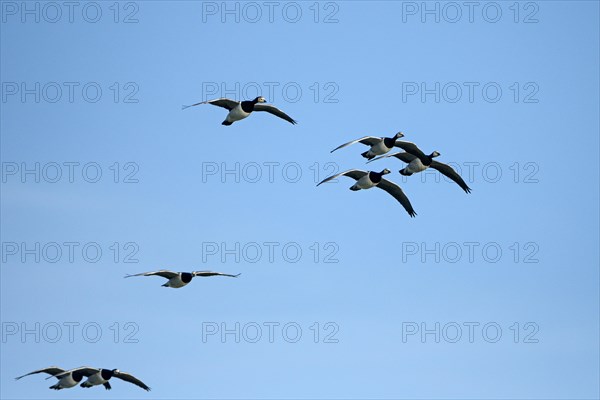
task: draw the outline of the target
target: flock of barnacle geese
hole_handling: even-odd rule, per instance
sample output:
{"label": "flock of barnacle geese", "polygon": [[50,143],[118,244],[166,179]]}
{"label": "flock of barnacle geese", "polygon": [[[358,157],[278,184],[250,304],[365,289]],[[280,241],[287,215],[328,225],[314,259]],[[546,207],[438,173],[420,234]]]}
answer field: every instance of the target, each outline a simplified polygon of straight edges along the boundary
{"label": "flock of barnacle geese", "polygon": [[[369,149],[360,155],[367,159],[367,163],[384,158],[395,157],[408,165],[399,171],[402,176],[409,176],[432,167],[455,182],[468,194],[471,190],[455,170],[448,165],[434,160],[440,153],[435,151],[427,155],[413,143],[398,140],[404,136],[401,131],[392,137],[382,137],[366,136],[343,144],[332,150],[331,154],[335,151],[357,143],[369,146]],[[112,388],[108,380],[114,377],[136,385],[149,392],[150,387],[132,375],[115,369],[83,367],[67,370],[53,366],[37,370],[15,378],[17,380],[30,375],[42,373],[57,378],[58,382],[49,388],[57,390],[74,387],[86,378],[79,386],[86,388],[102,385],[108,390]],[[349,188],[353,191],[364,190],[376,187],[384,190],[397,200],[412,218],[417,215],[407,197],[398,185],[382,177],[392,172],[386,168],[379,172],[353,169],[328,177],[316,185],[318,186],[344,175],[353,179],[357,182]],[[264,97],[260,96],[252,100],[238,102],[234,100],[223,98],[201,102],[187,106],[182,106],[183,109],[203,104],[210,104],[224,108],[229,111],[222,125],[228,126],[249,116],[255,111],[268,112],[293,124],[298,123],[285,113],[272,105],[267,105]],[[187,285],[195,276],[208,277],[214,276],[237,277],[241,274],[235,275],[210,271],[178,272],[161,270],[124,276],[127,278],[137,276],[159,276],[168,280],[162,287],[179,288]],[[404,152],[388,154],[395,147],[401,148]]]}
{"label": "flock of barnacle geese", "polygon": [[[471,190],[458,173],[448,165],[432,159],[441,155],[437,150],[427,155],[413,143],[398,140],[405,135],[400,131],[393,137],[380,137],[366,136],[341,145],[330,152],[358,143],[369,146],[369,150],[361,154],[369,162],[393,156],[409,165],[399,171],[401,175],[408,176],[421,172],[431,167],[457,183],[466,193],[470,193]],[[417,215],[407,197],[399,186],[382,177],[392,172],[386,168],[379,172],[353,169],[331,176],[318,183],[317,186],[342,176],[353,178],[357,182],[349,189],[354,191],[363,190],[377,187],[386,191],[400,202],[410,216],[414,217]],[[229,111],[222,125],[230,125],[249,116],[253,111],[263,111],[268,112],[293,124],[298,123],[285,113],[272,105],[267,105],[264,97],[260,96],[252,100],[238,102],[230,99],[222,98],[197,103],[187,106],[182,106],[183,109],[203,104],[210,104],[224,108]],[[405,151],[387,155],[394,147],[400,148]]]}

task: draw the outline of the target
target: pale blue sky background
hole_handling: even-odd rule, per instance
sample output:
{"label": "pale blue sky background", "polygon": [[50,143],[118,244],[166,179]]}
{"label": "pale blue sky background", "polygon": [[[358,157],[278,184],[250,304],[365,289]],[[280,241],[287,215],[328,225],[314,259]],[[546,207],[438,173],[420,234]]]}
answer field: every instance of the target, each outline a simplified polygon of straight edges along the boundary
{"label": "pale blue sky background", "polygon": [[[2,398],[415,398],[599,398],[598,154],[599,110],[599,10],[597,1],[519,3],[519,22],[515,24],[513,2],[499,3],[503,14],[497,23],[486,22],[478,7],[470,24],[466,7],[458,23],[404,14],[416,2],[320,2],[319,23],[314,22],[314,2],[299,3],[303,15],[295,25],[282,18],[280,2],[271,24],[264,6],[262,19],[255,23],[202,13],[218,3],[145,1],[121,6],[119,19],[134,10],[138,23],[114,23],[113,3],[103,3],[100,22],[86,23],[77,7],[72,24],[65,13],[56,24],[12,15],[12,2],[2,2],[1,47],[1,154],[4,171],[15,164],[97,162],[104,173],[98,184],[87,183],[77,174],[72,184],[65,177],[58,183],[9,176],[2,182],[2,222],[1,315],[3,333],[0,386]],[[400,129],[426,151],[440,150],[442,162],[479,163],[468,196],[455,185],[417,176],[403,180],[396,171],[403,166],[396,159],[365,165],[360,144],[329,155],[335,146],[363,135],[391,135]],[[251,82],[295,83],[303,90],[298,102],[287,101],[277,88],[271,101],[300,122],[296,127],[269,115],[255,115],[230,127],[220,126],[226,111],[208,105],[181,111],[180,105],[204,100],[203,83],[245,84]],[[100,388],[51,391],[41,375],[14,382],[14,377],[50,365],[118,368],[133,373],[154,389],[150,393],[118,380],[109,394]],[[412,220],[392,198],[380,190],[352,193],[350,178],[315,188],[314,163],[322,180],[333,170],[323,168],[328,161],[340,168],[391,168],[390,180],[401,183],[419,216]],[[298,323],[304,333],[298,343],[287,343],[278,329],[271,344],[266,327],[258,343],[213,336],[202,342],[202,325],[207,322],[228,324]],[[56,264],[6,253],[11,242],[42,245],[52,242],[98,243],[103,253],[98,263],[86,262],[78,251],[72,263],[65,254]],[[210,162],[229,167],[297,162],[303,175],[296,184],[287,182],[276,168],[273,182],[268,182],[266,166],[258,183],[201,174]],[[402,102],[402,88],[408,83],[479,82],[472,103],[465,92],[457,103],[413,96]],[[241,272],[239,279],[199,278],[181,290],[161,288],[162,278],[122,278],[125,274],[160,269]],[[467,327],[458,343],[415,335],[402,342],[405,322],[436,324],[478,322],[473,344],[469,342]],[[272,263],[265,252],[255,263],[203,253],[208,243],[280,243]],[[72,104],[65,93],[56,103],[8,94],[14,83],[80,82]],[[63,325],[63,337],[56,343],[6,334],[8,329],[38,323]],[[123,174],[126,162],[136,163],[138,183],[114,183],[111,167],[117,161]],[[442,255],[440,262],[421,251],[436,244],[450,251],[457,242],[464,252],[454,264]],[[98,103],[84,101],[79,88],[94,81],[104,90]],[[86,343],[80,329],[86,323],[97,323],[104,331],[98,343]],[[498,343],[487,343],[479,328],[492,321],[503,329]],[[301,259],[293,264],[282,257],[281,247],[294,241],[303,250]],[[503,95],[495,104],[482,98],[481,86],[496,81]],[[503,251],[498,263],[487,262],[480,250],[490,243]],[[338,343],[323,343],[326,322],[336,323]],[[136,323],[138,343],[124,343],[125,322]],[[498,166],[503,176],[495,183],[480,171],[486,165]],[[124,244],[135,242],[137,263],[124,263]],[[123,103],[127,82],[135,82],[137,103]],[[528,321],[537,325],[536,343],[523,343]],[[472,262],[467,258],[465,242],[479,242]],[[80,323],[70,344],[66,322]],[[110,86],[119,82],[121,100],[115,104]],[[337,104],[322,101],[335,87]],[[314,343],[312,325],[320,323],[319,343]],[[334,11],[338,23],[323,23],[324,16]],[[536,86],[535,104],[522,100]],[[113,261],[113,242],[122,247],[117,262]],[[323,262],[333,248],[338,263]],[[117,344],[110,326],[121,325]],[[520,323],[518,344],[510,327]],[[317,102],[312,95],[315,81],[321,89]],[[522,262],[534,249],[536,263]],[[518,102],[513,99],[515,81],[520,88]],[[418,246],[417,255],[407,254],[409,246]],[[537,23],[522,23],[530,13]],[[313,243],[321,249],[315,263]],[[514,242],[521,249],[515,263]]]}

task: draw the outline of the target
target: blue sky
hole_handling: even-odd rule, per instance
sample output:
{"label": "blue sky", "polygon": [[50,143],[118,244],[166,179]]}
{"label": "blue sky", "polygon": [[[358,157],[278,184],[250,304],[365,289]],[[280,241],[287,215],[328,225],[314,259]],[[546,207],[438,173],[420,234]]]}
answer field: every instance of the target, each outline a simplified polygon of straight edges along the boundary
{"label": "blue sky", "polygon": [[[472,10],[459,3],[385,2],[295,2],[258,3],[168,2],[76,3],[71,16],[65,3],[28,3],[29,15],[20,1],[1,4],[1,79],[2,237],[0,398],[87,398],[597,398],[599,394],[599,192],[599,54],[598,2],[477,2]],[[365,135],[390,136],[399,130],[427,152],[440,151],[439,160],[456,164],[474,192],[469,195],[433,173],[403,178],[397,172],[403,165],[395,158],[364,165],[362,144],[328,153],[340,144]],[[48,365],[117,368],[134,374],[153,388],[149,394],[125,382],[116,381],[110,394],[99,388],[51,391],[41,375],[14,381],[14,377]],[[337,171],[388,167],[391,180],[401,185],[419,215],[412,220],[391,196],[378,189],[354,193],[348,178],[316,187],[315,183]],[[263,112],[224,128],[225,110],[206,105],[181,111],[181,105],[226,95],[235,99],[261,94],[300,123],[295,126]],[[165,289],[159,277],[121,278],[126,274],[165,268],[177,271],[210,270],[243,274],[238,278],[197,278],[181,290]]]}

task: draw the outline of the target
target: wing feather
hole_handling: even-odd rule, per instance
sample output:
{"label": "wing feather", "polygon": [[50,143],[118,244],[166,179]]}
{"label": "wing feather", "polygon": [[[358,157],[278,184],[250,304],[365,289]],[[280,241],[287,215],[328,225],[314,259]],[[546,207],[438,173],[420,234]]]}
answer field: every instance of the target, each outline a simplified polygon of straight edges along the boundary
{"label": "wing feather", "polygon": [[180,273],[167,270],[158,270],[160,271],[146,272],[135,274],[126,275],[125,278],[139,276],[153,276],[155,275],[160,276],[167,279],[170,279],[178,275]]}
{"label": "wing feather", "polygon": [[254,107],[254,111],[264,111],[268,112],[293,124],[297,124],[297,122],[285,113],[279,109],[274,106],[265,104],[255,104]]}
{"label": "wing feather", "polygon": [[318,186],[323,183],[330,181],[337,178],[341,176],[347,176],[352,178],[356,180],[358,180],[368,173],[367,172],[359,170],[353,169],[354,170],[349,170],[329,177],[325,179],[316,185]]}
{"label": "wing feather", "polygon": [[417,215],[412,206],[409,200],[400,187],[396,184],[392,182],[385,179],[382,179],[380,183],[376,187],[383,189],[391,195],[400,202],[407,212],[411,217],[415,217]]}
{"label": "wing feather", "polygon": [[399,153],[389,154],[383,155],[372,159],[367,162],[367,163],[384,158],[390,157],[394,157],[406,163],[410,163],[411,162],[418,157],[406,152],[397,152]]}
{"label": "wing feather", "polygon": [[215,99],[197,103],[190,105],[186,105],[182,106],[182,110],[195,106],[203,104],[209,104],[217,106],[231,110],[236,107],[239,103],[237,101],[225,98],[218,98],[220,99]]}
{"label": "wing feather", "polygon": [[216,276],[237,277],[242,274],[228,274],[219,272],[207,271],[195,271],[192,273],[194,277],[195,276],[207,277],[214,276]]}
{"label": "wing feather", "polygon": [[405,141],[396,141],[395,146],[401,148],[407,152],[423,160],[426,156],[414,143]]}
{"label": "wing feather", "polygon": [[151,388],[149,387],[144,383],[143,382],[132,375],[128,373],[123,372],[119,372],[114,374],[114,377],[118,378],[127,382],[134,384],[143,389],[147,391],[151,391]]}
{"label": "wing feather", "polygon": [[462,178],[453,168],[446,164],[438,162],[433,160],[430,167],[435,169],[458,184],[466,193],[470,193],[471,189],[465,182]]}
{"label": "wing feather", "polygon": [[50,366],[52,367],[49,367],[37,370],[31,372],[15,378],[17,380],[18,380],[26,376],[27,376],[40,373],[46,373],[52,376],[65,372],[65,370],[61,368],[54,366]]}
{"label": "wing feather", "polygon": [[366,136],[343,144],[330,151],[332,152],[331,153],[339,149],[344,148],[351,145],[359,142],[366,145],[371,146],[372,146],[378,143],[383,140],[383,139],[379,137]]}

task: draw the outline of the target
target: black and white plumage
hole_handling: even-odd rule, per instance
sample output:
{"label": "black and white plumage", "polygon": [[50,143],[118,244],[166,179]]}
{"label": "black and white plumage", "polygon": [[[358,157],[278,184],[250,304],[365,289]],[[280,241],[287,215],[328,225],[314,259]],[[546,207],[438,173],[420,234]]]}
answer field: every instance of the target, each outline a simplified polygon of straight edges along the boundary
{"label": "black and white plumage", "polygon": [[360,143],[371,147],[369,150],[361,154],[364,158],[371,159],[377,156],[385,154],[391,150],[395,146],[396,140],[404,136],[402,132],[398,132],[394,137],[380,137],[366,136],[359,139],[354,140],[341,145],[331,151],[331,153],[337,150],[351,145],[356,143]]}
{"label": "black and white plumage", "polygon": [[65,371],[64,369],[54,366],[46,368],[37,370],[15,378],[17,380],[30,375],[41,373],[45,373],[50,375],[47,379],[54,377],[58,379],[57,383],[49,387],[50,389],[59,390],[74,387],[83,379],[84,375],[78,372]]}
{"label": "black and white plumage", "polygon": [[458,184],[466,193],[470,193],[471,189],[457,172],[453,168],[446,164],[433,160],[433,158],[440,156],[439,152],[435,151],[429,155],[424,154],[414,143],[410,142],[399,141],[396,145],[406,151],[375,158],[372,161],[388,157],[394,157],[408,164],[407,166],[399,171],[403,176],[409,176],[415,173],[421,172],[431,167],[431,168],[435,169]]}
{"label": "black and white plumage", "polygon": [[206,277],[216,276],[237,277],[242,274],[228,274],[219,272],[207,271],[181,272],[175,272],[167,270],[158,270],[160,271],[148,272],[124,276],[125,278],[137,276],[160,276],[169,280],[168,282],[162,285],[163,287],[180,288],[187,285],[195,276]]}
{"label": "black and white plumage", "polygon": [[79,374],[88,378],[85,382],[81,383],[81,387],[87,388],[99,385],[103,385],[106,390],[110,390],[111,386],[109,380],[114,377],[136,385],[141,388],[147,391],[152,390],[145,383],[128,373],[122,372],[117,369],[103,369],[88,367],[80,367],[57,375],[58,378],[66,374]]}
{"label": "black and white plumage", "polygon": [[354,185],[350,187],[350,190],[355,191],[369,189],[373,187],[377,187],[384,190],[394,197],[405,209],[410,216],[414,217],[417,215],[408,199],[400,187],[394,183],[383,178],[383,175],[391,173],[387,168],[380,172],[366,171],[352,169],[329,177],[320,182],[317,186],[321,184],[332,180],[342,176],[347,176],[357,181]]}
{"label": "black and white plumage", "polygon": [[197,103],[187,106],[182,106],[183,109],[203,104],[210,104],[227,109],[229,112],[222,124],[228,126],[237,121],[247,118],[253,111],[265,111],[296,125],[297,122],[281,110],[272,105],[262,104],[260,103],[266,103],[266,99],[262,95],[253,100],[241,101],[241,102],[225,98],[221,98]]}

